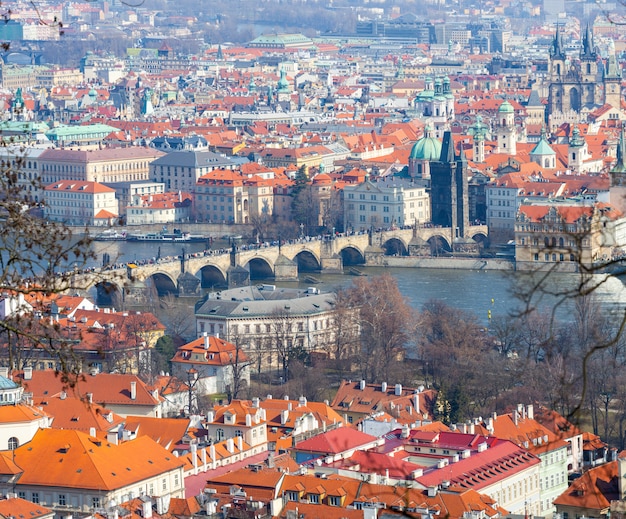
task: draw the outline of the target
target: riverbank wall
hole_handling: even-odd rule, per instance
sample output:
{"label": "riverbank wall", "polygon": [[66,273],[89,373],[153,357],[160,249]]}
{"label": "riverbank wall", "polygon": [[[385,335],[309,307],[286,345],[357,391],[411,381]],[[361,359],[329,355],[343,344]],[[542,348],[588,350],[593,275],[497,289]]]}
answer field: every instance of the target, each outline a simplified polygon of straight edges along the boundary
{"label": "riverbank wall", "polygon": [[383,260],[377,266],[416,268],[449,269],[472,270],[486,270],[515,271],[515,263],[507,260],[482,258],[444,258],[438,257],[430,258],[403,256],[385,256]]}

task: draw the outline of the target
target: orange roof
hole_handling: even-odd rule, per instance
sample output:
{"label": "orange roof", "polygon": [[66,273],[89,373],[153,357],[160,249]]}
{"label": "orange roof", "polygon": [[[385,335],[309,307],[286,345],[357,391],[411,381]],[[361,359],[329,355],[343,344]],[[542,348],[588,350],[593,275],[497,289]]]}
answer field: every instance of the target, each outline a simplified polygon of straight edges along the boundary
{"label": "orange roof", "polygon": [[45,191],[56,192],[89,193],[91,194],[102,193],[115,193],[115,189],[96,182],[79,181],[72,180],[60,181],[46,186]]}
{"label": "orange roof", "polygon": [[247,362],[248,358],[241,348],[239,348],[234,344],[217,337],[207,335],[179,347],[171,361],[177,363],[204,364],[209,365],[224,366],[232,364],[236,362]]}
{"label": "orange roof", "polygon": [[107,432],[119,426],[125,419],[100,405],[63,393],[61,394],[49,396],[44,396],[34,399],[34,403],[53,417],[52,427],[58,429],[67,429],[80,430],[84,432],[88,432],[93,428],[98,432]]}
{"label": "orange roof", "polygon": [[98,490],[116,490],[182,467],[183,463],[148,437],[142,437],[119,445],[115,445],[78,431],[43,429],[37,432],[32,441],[14,450],[15,462],[24,471],[19,482],[23,485],[34,485],[42,487],[56,487],[63,481],[63,487]]}
{"label": "orange roof", "polygon": [[487,435],[491,434],[496,437],[509,440],[521,447],[523,447],[536,455],[567,447],[568,443],[544,427],[537,421],[532,418],[528,418],[525,414],[519,414],[516,410],[511,413],[492,417],[493,431],[489,431],[487,427],[481,424],[476,425],[476,433]]}
{"label": "orange roof", "polygon": [[36,504],[21,498],[15,497],[0,497],[0,517],[19,519],[38,519],[46,517],[52,518],[55,515],[53,511],[39,504]]}
{"label": "orange roof", "polygon": [[616,209],[606,204],[600,203],[596,203],[594,207],[586,206],[563,206],[541,205],[521,205],[519,211],[525,215],[532,222],[541,222],[553,207],[565,223],[573,223],[577,222],[583,217],[591,218],[596,210],[602,211],[603,215],[611,219],[615,219],[621,216],[621,213]]}
{"label": "orange roof", "polygon": [[613,461],[600,466],[590,469],[572,483],[566,491],[553,501],[556,506],[566,506],[596,511],[585,515],[600,517],[601,511],[610,506],[611,501],[619,500],[620,496],[618,480],[618,461]]}
{"label": "orange roof", "polygon": [[144,417],[132,417],[126,418],[125,425],[125,429],[134,431],[138,437],[147,436],[169,451],[173,451],[176,445],[181,442],[189,427],[189,421],[185,419]]}
{"label": "orange roof", "polygon": [[[67,381],[54,370],[33,370],[31,379],[24,381],[22,372],[13,372],[13,379],[22,383],[26,391],[32,392],[35,399],[59,394],[64,391],[79,398],[90,393],[93,395],[93,401],[106,405],[126,405],[149,406],[154,407],[160,403],[160,398],[149,391],[146,385],[137,375],[127,374],[111,374],[101,373],[94,375],[79,375],[76,381]],[[136,382],[136,399],[131,399],[131,382]],[[74,382],[75,387],[68,387]]]}

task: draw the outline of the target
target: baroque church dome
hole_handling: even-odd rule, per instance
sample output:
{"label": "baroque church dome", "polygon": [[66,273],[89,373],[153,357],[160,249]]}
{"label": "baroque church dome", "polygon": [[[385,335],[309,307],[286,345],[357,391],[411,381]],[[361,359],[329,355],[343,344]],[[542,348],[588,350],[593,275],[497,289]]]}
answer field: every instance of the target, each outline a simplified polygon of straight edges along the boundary
{"label": "baroque church dome", "polygon": [[431,160],[436,161],[440,159],[442,145],[440,141],[432,135],[433,129],[430,125],[426,127],[424,136],[416,141],[412,148],[409,159],[417,160]]}

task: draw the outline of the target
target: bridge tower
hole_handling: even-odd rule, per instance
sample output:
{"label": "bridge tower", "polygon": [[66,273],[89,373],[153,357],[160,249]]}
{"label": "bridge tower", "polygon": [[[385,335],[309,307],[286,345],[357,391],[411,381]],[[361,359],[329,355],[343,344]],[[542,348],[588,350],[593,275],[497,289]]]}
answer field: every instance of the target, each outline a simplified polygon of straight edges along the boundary
{"label": "bridge tower", "polygon": [[455,148],[452,132],[448,131],[444,133],[441,153],[439,161],[433,161],[430,166],[431,172],[431,197],[432,221],[434,225],[451,228],[453,238],[464,238],[466,230],[469,226],[469,208],[467,162],[463,148],[457,154]]}

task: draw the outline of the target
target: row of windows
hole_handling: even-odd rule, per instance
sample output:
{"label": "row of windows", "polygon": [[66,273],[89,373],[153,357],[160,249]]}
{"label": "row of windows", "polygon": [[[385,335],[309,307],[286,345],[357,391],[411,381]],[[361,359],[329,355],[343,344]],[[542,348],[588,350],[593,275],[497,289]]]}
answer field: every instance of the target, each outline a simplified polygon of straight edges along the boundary
{"label": "row of windows", "polygon": [[546,490],[552,488],[552,487],[561,485],[565,483],[565,473],[561,472],[560,474],[552,475],[549,478],[547,475],[543,481],[540,480],[541,484],[541,489]]}
{"label": "row of windows", "polygon": [[65,199],[79,199],[92,200],[90,199],[100,200],[108,198],[108,199],[115,200],[113,193],[107,194],[95,194],[87,193],[71,192],[55,191],[51,191],[48,195],[50,200]]}
{"label": "row of windows", "polygon": [[512,211],[498,211],[490,210],[490,218],[498,217],[499,218],[513,218],[514,216],[514,212]]}
{"label": "row of windows", "polygon": [[518,498],[518,494],[521,497],[527,495],[528,492],[532,492],[534,488],[540,484],[540,480],[536,474],[535,478],[524,479],[522,489],[522,482],[519,481],[510,485],[505,489],[500,492],[497,492],[495,498],[499,503],[507,503]]}
{"label": "row of windows", "polygon": [[[326,502],[329,506],[333,506],[337,507],[341,506],[341,496],[327,496]],[[319,504],[323,501],[321,498],[320,494],[313,494],[311,493],[306,496],[308,503],[313,504]],[[300,501],[300,497],[298,492],[292,491],[286,492],[286,499],[289,501],[296,502]]]}
{"label": "row of windows", "polygon": [[[511,201],[509,200],[503,201],[505,200],[498,200],[497,203],[498,206],[506,206],[510,207],[511,205]],[[489,205],[491,206],[495,206],[496,205],[494,199],[490,199]]]}
{"label": "row of windows", "polygon": [[[560,262],[565,261],[565,256],[562,252],[558,254],[558,260],[556,252],[552,254],[546,253],[544,255],[544,262],[551,262],[549,261],[555,262],[559,261]],[[571,262],[575,261],[575,254],[569,254],[569,261]],[[534,253],[534,261],[539,261],[539,253]]]}
{"label": "row of windows", "polygon": [[[68,506],[69,504],[68,499],[66,494],[58,494],[57,499],[58,506]],[[101,507],[101,500],[99,496],[95,496],[91,498],[91,507],[95,509]],[[30,501],[38,505],[41,501],[39,492],[31,492]],[[176,488],[180,485],[179,475],[175,473],[174,478],[174,487]],[[167,479],[163,478],[161,483],[163,491],[167,491]],[[149,495],[154,495],[154,483],[150,483],[148,491]],[[26,491],[18,491],[18,497],[22,499],[26,499]]]}
{"label": "row of windows", "polygon": [[[544,242],[545,247],[553,248],[558,246],[559,248],[570,247],[576,247],[575,241],[570,239],[566,242],[563,237],[560,237],[557,242],[556,236],[551,238],[545,237]],[[520,239],[520,244],[522,245],[531,244],[530,238],[527,241],[527,237],[522,236]],[[538,246],[539,244],[539,238],[535,237],[532,241],[533,245]]]}
{"label": "row of windows", "polygon": [[[301,322],[293,323],[289,322],[280,324],[281,330],[287,332],[297,331],[301,332],[305,331],[304,322],[300,321]],[[312,320],[312,329],[316,331],[330,328],[331,322],[329,318],[324,320]],[[268,322],[263,324],[254,324],[254,333],[271,333],[272,329],[272,325]],[[243,324],[242,327],[243,333],[250,334],[252,329],[252,324]],[[235,335],[238,334],[240,329],[238,324],[234,324],[230,326],[230,332]]]}

